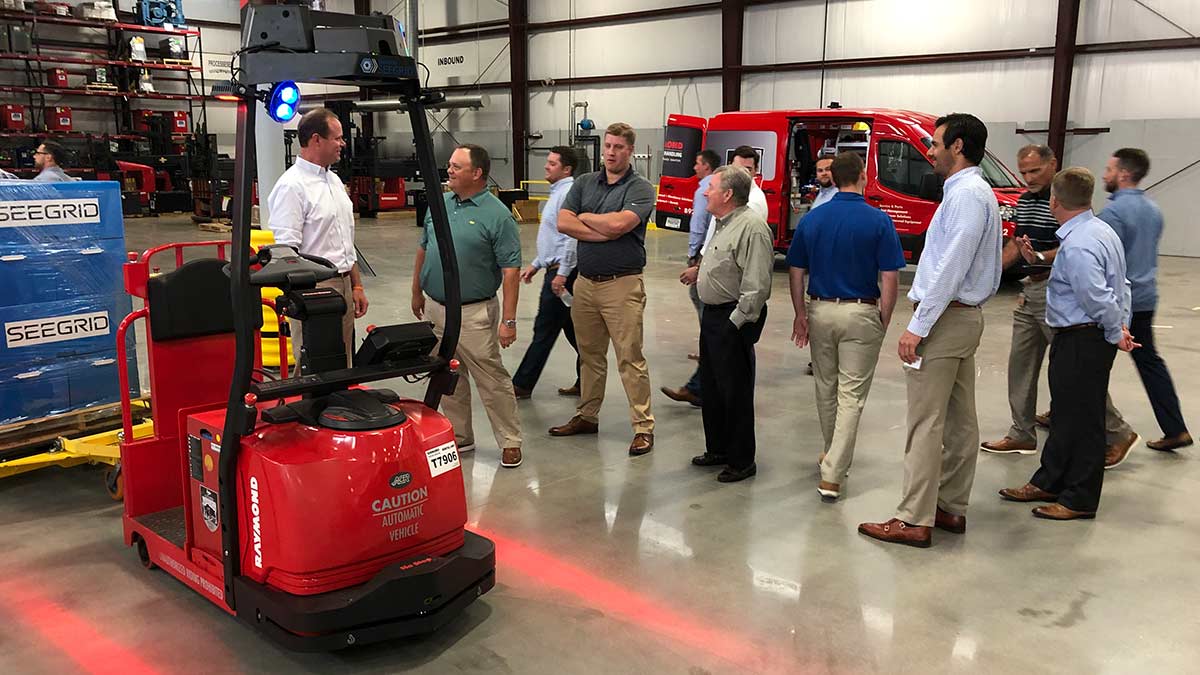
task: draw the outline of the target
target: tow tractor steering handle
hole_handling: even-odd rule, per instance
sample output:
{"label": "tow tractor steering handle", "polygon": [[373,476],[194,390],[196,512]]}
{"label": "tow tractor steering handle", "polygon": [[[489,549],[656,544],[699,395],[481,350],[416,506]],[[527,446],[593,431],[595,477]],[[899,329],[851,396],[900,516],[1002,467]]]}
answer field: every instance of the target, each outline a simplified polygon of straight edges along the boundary
{"label": "tow tractor steering handle", "polygon": [[[260,269],[250,274],[250,284],[259,287],[277,287],[284,290],[314,287],[317,282],[338,276],[339,272],[334,264],[326,259],[316,256],[300,253],[293,246],[281,244],[274,244],[260,247],[257,256],[250,262],[260,265]],[[225,270],[228,275],[231,266],[226,265]]]}

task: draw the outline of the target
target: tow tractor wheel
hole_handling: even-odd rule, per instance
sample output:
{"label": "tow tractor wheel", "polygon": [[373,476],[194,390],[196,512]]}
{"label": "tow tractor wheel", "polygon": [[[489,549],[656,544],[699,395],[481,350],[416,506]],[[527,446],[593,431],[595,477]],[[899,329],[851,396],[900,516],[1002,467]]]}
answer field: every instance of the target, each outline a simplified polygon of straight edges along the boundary
{"label": "tow tractor wheel", "polygon": [[156,569],[157,566],[152,562],[148,550],[148,546],[143,538],[135,535],[135,544],[138,557],[144,567],[149,570]]}
{"label": "tow tractor wheel", "polygon": [[123,479],[120,464],[118,464],[105,470],[104,477],[105,490],[112,499],[116,501],[123,501]]}

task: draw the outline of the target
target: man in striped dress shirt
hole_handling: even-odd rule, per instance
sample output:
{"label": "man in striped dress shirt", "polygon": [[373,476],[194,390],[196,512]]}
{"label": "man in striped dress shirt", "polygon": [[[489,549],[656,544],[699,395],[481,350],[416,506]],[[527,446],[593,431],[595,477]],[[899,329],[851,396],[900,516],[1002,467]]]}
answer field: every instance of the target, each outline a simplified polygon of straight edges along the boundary
{"label": "man in striped dress shirt", "polygon": [[858,532],[886,542],[921,547],[930,547],[933,526],[954,533],[966,532],[965,514],[974,479],[979,435],[975,404],[975,355],[984,327],[981,305],[997,291],[1001,274],[1002,228],[997,199],[978,167],[984,156],[988,130],[977,117],[956,113],[938,119],[928,154],[938,175],[945,177],[944,197],[930,224],[909,299],[914,303],[914,314],[897,348],[906,369],[908,407],[903,496],[893,519],[883,523],[861,523]]}

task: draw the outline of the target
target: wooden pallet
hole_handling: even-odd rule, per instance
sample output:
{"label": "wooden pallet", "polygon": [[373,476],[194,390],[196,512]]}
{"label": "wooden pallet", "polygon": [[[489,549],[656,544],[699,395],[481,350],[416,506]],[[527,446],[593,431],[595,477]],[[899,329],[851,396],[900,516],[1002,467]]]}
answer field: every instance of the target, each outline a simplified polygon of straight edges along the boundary
{"label": "wooden pallet", "polygon": [[117,91],[118,88],[115,85],[98,83],[89,83],[85,85],[85,89],[91,91]]}
{"label": "wooden pallet", "polygon": [[164,58],[161,62],[165,65],[192,66],[195,64],[189,59],[168,59]]}
{"label": "wooden pallet", "polygon": [[210,222],[208,223],[198,223],[197,226],[201,231],[220,233],[227,234],[232,232],[232,225],[218,222]]}
{"label": "wooden pallet", "polygon": [[[0,459],[8,458],[26,450],[52,444],[58,437],[72,437],[121,427],[121,411],[119,402],[0,426]],[[133,401],[133,415],[135,422],[149,416],[149,399],[141,398]]]}

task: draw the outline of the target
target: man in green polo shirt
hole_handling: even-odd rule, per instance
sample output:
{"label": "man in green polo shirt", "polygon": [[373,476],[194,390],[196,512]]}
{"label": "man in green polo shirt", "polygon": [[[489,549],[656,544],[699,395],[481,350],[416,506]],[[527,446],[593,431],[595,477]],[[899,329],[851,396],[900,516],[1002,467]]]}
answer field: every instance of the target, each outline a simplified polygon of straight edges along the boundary
{"label": "man in green polo shirt", "polygon": [[[465,143],[456,148],[448,162],[448,192],[444,196],[460,277],[462,308],[461,334],[455,356],[461,362],[460,380],[453,396],[442,398],[442,410],[453,425],[460,452],[475,450],[471,411],[471,379],[477,387],[502,454],[501,466],[512,468],[521,465],[521,430],[511,378],[502,362],[500,349],[509,347],[516,340],[516,318],[521,260],[521,247],[516,222],[507,208],[486,189],[491,160],[485,148]],[[443,270],[431,218],[427,213],[414,267],[412,290],[412,311],[418,319],[426,318],[433,323],[435,335],[441,338],[445,323],[445,290]],[[495,293],[503,285],[503,309]]]}

